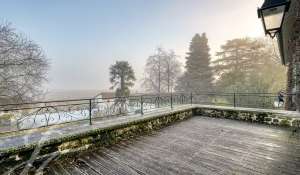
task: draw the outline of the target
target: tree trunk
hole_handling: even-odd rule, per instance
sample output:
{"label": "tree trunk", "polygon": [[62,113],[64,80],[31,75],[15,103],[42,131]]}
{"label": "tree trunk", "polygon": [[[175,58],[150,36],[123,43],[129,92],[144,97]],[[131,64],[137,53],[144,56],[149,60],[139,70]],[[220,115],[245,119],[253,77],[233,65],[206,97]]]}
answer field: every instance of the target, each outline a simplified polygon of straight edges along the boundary
{"label": "tree trunk", "polygon": [[125,76],[122,70],[122,74],[120,78],[121,80],[120,86],[121,92],[121,96],[125,96]]}
{"label": "tree trunk", "polygon": [[168,94],[170,91],[170,62],[168,63],[167,74],[167,82],[168,90]]}
{"label": "tree trunk", "polygon": [[158,94],[162,93],[161,92],[161,58],[159,57],[158,73]]}

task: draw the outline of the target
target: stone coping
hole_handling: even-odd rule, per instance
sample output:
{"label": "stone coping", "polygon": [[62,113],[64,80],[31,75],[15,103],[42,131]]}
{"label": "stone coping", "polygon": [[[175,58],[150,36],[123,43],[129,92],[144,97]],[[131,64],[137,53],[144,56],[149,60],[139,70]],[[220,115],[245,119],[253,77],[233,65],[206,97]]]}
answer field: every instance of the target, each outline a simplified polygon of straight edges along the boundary
{"label": "stone coping", "polygon": [[205,105],[203,105],[197,104],[192,106],[195,108],[201,108],[214,109],[223,110],[236,111],[245,112],[262,113],[270,113],[278,115],[281,115],[290,118],[299,118],[300,120],[300,113],[296,111],[291,111],[279,110],[267,109],[253,108],[235,107],[223,106]]}

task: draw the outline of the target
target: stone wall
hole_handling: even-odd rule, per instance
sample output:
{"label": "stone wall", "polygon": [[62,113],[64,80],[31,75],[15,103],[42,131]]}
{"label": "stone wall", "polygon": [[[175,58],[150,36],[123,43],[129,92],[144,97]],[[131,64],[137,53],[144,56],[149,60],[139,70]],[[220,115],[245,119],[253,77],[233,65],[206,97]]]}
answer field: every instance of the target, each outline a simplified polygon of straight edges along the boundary
{"label": "stone wall", "polygon": [[291,9],[293,13],[293,21],[291,29],[288,31],[290,32],[292,36],[289,40],[290,41],[289,46],[290,49],[292,54],[292,64],[294,65],[295,71],[295,76],[296,94],[296,102],[297,110],[299,110],[300,112],[300,4],[299,0],[293,0],[292,3]]}
{"label": "stone wall", "polygon": [[[156,116],[151,118],[129,122],[125,124],[120,125],[116,125],[112,127],[103,129],[98,129],[87,132],[80,134],[70,136],[59,139],[50,140],[42,143],[40,147],[36,145],[26,145],[26,148],[18,148],[4,152],[0,153],[0,174],[13,167],[14,166],[23,162],[29,161],[33,158],[36,165],[48,158],[54,155],[69,156],[85,150],[115,144],[124,139],[129,139],[136,136],[150,133],[154,130],[158,130],[171,124],[178,121],[184,120],[192,116],[192,107],[191,109],[186,110],[171,112],[167,114],[161,115]],[[39,152],[36,154],[35,151]],[[35,155],[34,157],[31,156]]]}
{"label": "stone wall", "polygon": [[294,63],[296,67],[296,76],[295,74],[296,80],[295,79],[296,85],[296,98],[297,110],[299,110],[300,112],[300,2],[298,2],[297,7],[298,8],[297,15],[297,19],[294,26],[295,28],[294,48]]}
{"label": "stone wall", "polygon": [[197,108],[195,109],[194,110],[194,115],[205,116],[219,118],[238,120],[250,122],[260,123],[264,124],[280,126],[285,127],[291,127],[300,128],[300,118],[293,117],[278,113],[266,112],[253,111],[228,109],[227,110],[223,109],[219,109],[215,108],[216,109],[210,108]]}
{"label": "stone wall", "polygon": [[[286,89],[287,93],[295,93],[295,90],[299,92],[300,92],[299,87],[300,85],[300,74],[299,76],[300,68],[300,50],[299,46],[300,40],[300,1],[298,0],[291,0],[291,6],[285,18],[282,29],[283,51],[285,62],[289,68],[288,76],[290,76],[288,79],[287,83],[287,87]],[[294,110],[296,107],[300,112],[300,93],[299,93],[296,98],[293,99],[290,97],[287,98],[286,109],[289,110]],[[293,88],[298,88],[297,90]]]}

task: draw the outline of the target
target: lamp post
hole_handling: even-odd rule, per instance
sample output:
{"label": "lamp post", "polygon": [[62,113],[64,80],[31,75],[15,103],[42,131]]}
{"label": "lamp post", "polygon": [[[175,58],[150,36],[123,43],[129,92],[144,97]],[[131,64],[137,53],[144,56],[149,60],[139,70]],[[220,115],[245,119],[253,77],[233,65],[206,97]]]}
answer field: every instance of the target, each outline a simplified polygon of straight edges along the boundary
{"label": "lamp post", "polygon": [[262,19],[263,26],[265,31],[265,34],[271,36],[269,37],[274,38],[277,34],[281,32],[282,27],[284,19],[286,12],[288,12],[290,5],[290,1],[286,0],[265,0],[261,8],[258,9],[258,17]]}

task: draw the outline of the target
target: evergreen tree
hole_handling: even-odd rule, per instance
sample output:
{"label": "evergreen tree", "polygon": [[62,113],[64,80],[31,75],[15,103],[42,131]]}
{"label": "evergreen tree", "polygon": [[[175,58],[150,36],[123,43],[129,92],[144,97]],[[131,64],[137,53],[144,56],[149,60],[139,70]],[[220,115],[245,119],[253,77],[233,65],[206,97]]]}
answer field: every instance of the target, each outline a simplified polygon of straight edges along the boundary
{"label": "evergreen tree", "polygon": [[130,94],[130,90],[129,88],[133,86],[136,79],[132,68],[127,61],[117,61],[115,64],[110,67],[110,81],[112,84],[111,90],[116,88],[116,96],[118,97],[129,96]]}
{"label": "evergreen tree", "polygon": [[271,44],[266,41],[254,39],[246,38],[236,39],[227,41],[227,43],[221,47],[221,51],[217,53],[218,59],[213,62],[215,71],[218,75],[217,88],[218,86],[219,91],[236,92],[258,92],[256,93],[275,92],[281,90],[282,86],[285,82],[284,74],[285,68],[281,66],[277,59],[274,55],[274,49]]}
{"label": "evergreen tree", "polygon": [[[221,92],[252,93],[266,93],[271,92],[276,93],[282,89],[283,91],[286,80],[285,74],[286,70],[285,67],[280,64],[272,44],[264,40],[245,38],[240,39],[235,39],[227,41],[225,45],[221,46],[221,51],[217,53],[218,59],[213,62],[215,71],[217,75],[216,89]],[[265,107],[270,108],[273,106],[274,98],[266,98],[255,95],[253,96],[240,96],[235,98],[239,106],[252,107]],[[232,97],[225,98],[228,102],[232,101]]]}
{"label": "evergreen tree", "polygon": [[[250,62],[256,61],[254,62],[260,62],[261,58],[258,54],[261,53],[257,50],[262,49],[260,43],[253,41],[248,38],[238,39],[229,40],[226,44],[221,46],[221,51],[215,55],[219,58],[213,62],[215,71],[218,75],[217,87],[219,91],[239,92],[244,92],[245,90],[244,88],[247,81],[247,75],[251,75],[251,68],[254,65]],[[254,60],[252,59],[255,54],[256,59]]]}
{"label": "evergreen tree", "polygon": [[210,65],[210,60],[211,60],[209,52],[210,49],[208,45],[208,40],[205,33],[201,34],[203,35],[196,34],[193,38],[190,44],[189,51],[187,54],[185,68],[186,70],[182,77],[179,78],[177,84],[176,91],[191,92],[211,91],[213,88],[213,74],[212,69]]}

